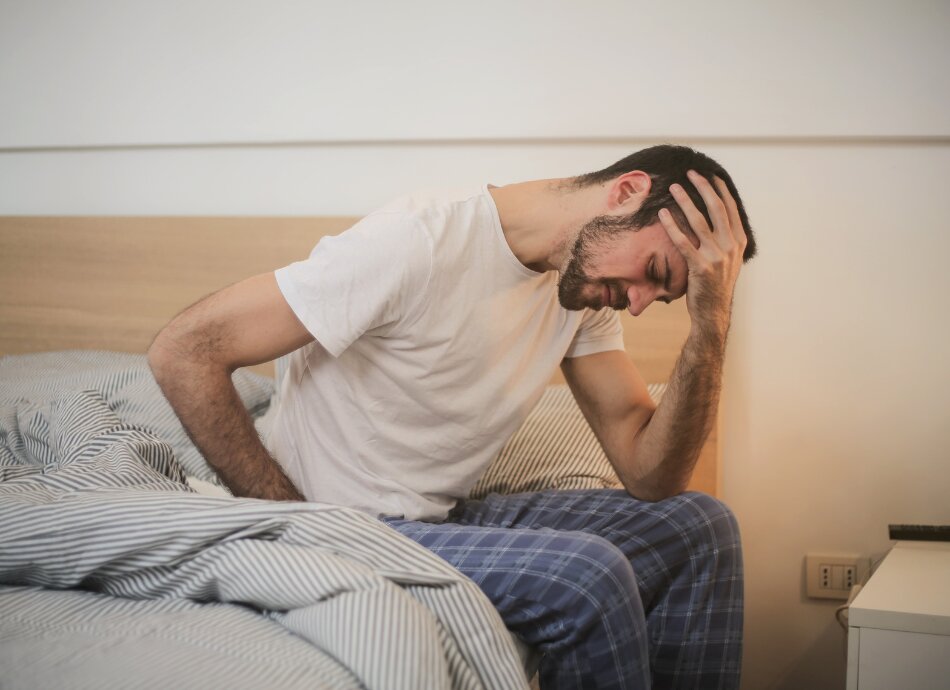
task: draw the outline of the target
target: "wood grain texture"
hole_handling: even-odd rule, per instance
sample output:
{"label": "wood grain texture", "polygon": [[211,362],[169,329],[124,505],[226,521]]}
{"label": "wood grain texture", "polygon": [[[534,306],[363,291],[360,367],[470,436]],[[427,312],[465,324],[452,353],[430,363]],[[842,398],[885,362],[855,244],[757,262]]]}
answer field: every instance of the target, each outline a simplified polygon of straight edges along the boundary
{"label": "wood grain texture", "polygon": [[[0,217],[0,355],[71,349],[97,349],[144,353],[155,334],[177,313],[203,296],[252,275],[269,271],[305,257],[322,236],[341,233],[357,219],[349,217],[101,217]],[[671,305],[654,305],[637,319],[624,315],[626,349],[648,383],[666,381],[690,327],[683,300]],[[718,482],[717,434],[714,429],[694,474],[692,488],[716,495]],[[259,373],[272,374],[272,364],[254,367]]]}
{"label": "wood grain texture", "polygon": [[303,257],[322,236],[344,230],[352,219],[218,218],[29,218],[0,219],[0,331],[0,352],[9,353],[76,348],[144,352],[157,331],[175,314],[205,295],[248,276],[269,271]]}

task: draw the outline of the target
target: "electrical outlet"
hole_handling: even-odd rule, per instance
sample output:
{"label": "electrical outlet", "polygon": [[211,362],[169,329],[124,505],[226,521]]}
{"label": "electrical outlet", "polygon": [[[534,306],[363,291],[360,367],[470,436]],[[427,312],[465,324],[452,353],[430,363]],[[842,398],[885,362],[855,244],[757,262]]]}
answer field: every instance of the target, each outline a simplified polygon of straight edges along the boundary
{"label": "electrical outlet", "polygon": [[857,554],[847,553],[808,553],[805,558],[806,594],[810,598],[848,599],[851,588],[857,584],[864,584],[869,574],[870,560]]}

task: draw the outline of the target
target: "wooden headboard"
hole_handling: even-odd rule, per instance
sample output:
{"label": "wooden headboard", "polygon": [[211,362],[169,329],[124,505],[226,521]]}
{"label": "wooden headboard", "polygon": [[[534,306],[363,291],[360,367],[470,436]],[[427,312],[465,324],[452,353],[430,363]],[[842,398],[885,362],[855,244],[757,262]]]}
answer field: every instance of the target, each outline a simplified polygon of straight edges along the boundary
{"label": "wooden headboard", "polygon": [[[224,286],[306,257],[319,238],[343,231],[357,219],[349,217],[0,217],[0,355],[71,349],[97,349],[144,353],[156,332],[181,309]],[[671,305],[654,305],[637,319],[625,315],[624,327],[627,350],[648,383],[666,381],[688,331],[689,321],[683,299]],[[690,487],[716,495],[718,484],[718,436],[714,428]],[[261,373],[272,374],[272,364],[254,368]]]}

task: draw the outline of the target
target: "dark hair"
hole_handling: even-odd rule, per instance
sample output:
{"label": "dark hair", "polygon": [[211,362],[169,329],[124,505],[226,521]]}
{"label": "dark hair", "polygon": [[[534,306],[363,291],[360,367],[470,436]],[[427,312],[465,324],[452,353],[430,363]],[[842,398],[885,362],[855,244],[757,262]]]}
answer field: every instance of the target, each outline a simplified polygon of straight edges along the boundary
{"label": "dark hair", "polygon": [[572,182],[580,188],[608,182],[623,174],[636,170],[648,173],[652,180],[651,191],[639,210],[625,219],[628,227],[639,228],[658,222],[658,212],[665,207],[674,215],[681,227],[689,228],[688,222],[668,189],[672,184],[679,183],[687,192],[695,205],[712,225],[705,203],[687,176],[687,170],[694,170],[712,182],[714,175],[722,179],[736,202],[740,218],[747,237],[747,243],[743,255],[743,261],[747,261],[756,255],[757,245],[743,203],[731,177],[720,164],[709,157],[686,146],[664,144],[651,147],[632,154],[602,170],[578,176]]}

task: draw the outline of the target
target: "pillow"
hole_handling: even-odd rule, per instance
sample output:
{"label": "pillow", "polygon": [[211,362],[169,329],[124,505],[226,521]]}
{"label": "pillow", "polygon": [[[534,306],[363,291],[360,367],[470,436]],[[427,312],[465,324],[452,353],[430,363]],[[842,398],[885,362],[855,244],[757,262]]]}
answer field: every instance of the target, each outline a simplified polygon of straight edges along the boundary
{"label": "pillow", "polygon": [[[537,404],[470,492],[470,498],[482,498],[491,493],[512,493],[540,491],[550,489],[589,489],[622,488],[620,481],[566,384],[548,386]],[[658,403],[666,384],[651,384],[648,389],[652,398]]]}

